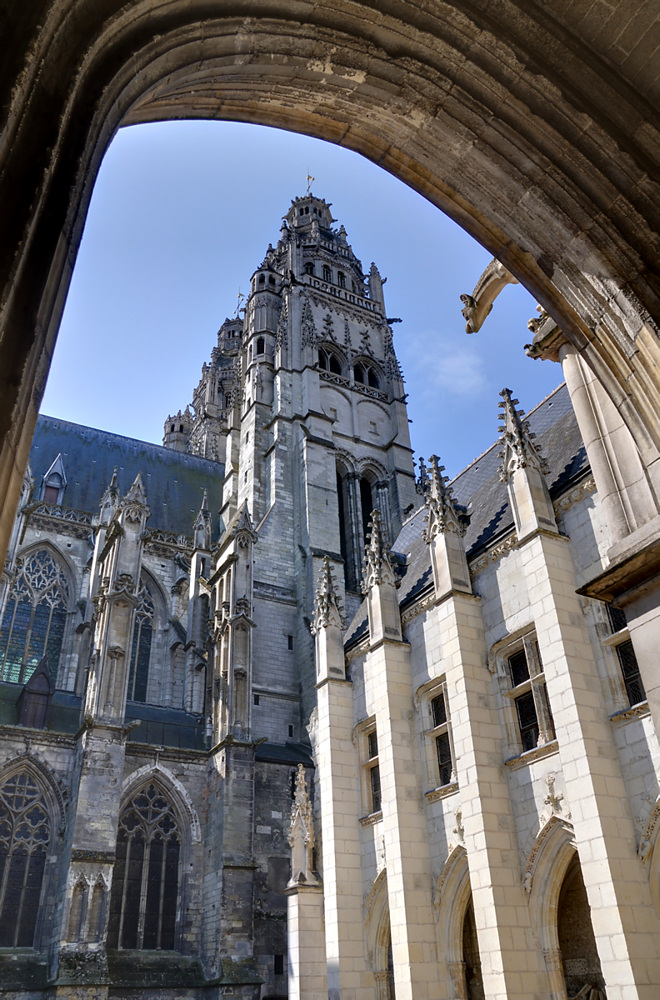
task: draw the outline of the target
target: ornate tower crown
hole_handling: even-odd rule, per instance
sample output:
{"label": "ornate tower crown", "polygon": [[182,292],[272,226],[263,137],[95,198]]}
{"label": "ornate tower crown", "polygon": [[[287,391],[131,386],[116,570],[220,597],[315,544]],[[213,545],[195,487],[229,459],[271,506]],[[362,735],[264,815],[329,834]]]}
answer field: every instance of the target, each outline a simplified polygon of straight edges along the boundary
{"label": "ornate tower crown", "polygon": [[328,203],[323,199],[318,198],[311,194],[306,195],[292,200],[291,207],[284,218],[291,228],[298,230],[311,228],[315,222],[321,228],[330,229],[331,225],[335,222],[330,211],[332,203]]}

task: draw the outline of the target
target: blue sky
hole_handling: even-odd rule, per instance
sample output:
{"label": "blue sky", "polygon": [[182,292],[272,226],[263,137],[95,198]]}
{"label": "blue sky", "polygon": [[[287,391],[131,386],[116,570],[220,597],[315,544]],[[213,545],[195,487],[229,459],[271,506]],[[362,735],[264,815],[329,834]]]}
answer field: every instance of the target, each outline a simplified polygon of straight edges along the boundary
{"label": "blue sky", "polygon": [[61,418],[160,443],[165,417],[188,404],[225,316],[234,314],[239,290],[246,294],[251,274],[259,265],[269,242],[275,243],[292,198],[304,193],[308,171],[315,179],[311,190],[332,203],[333,216],[346,227],[348,239],[366,271],[373,259],[387,280],[385,295],[388,316],[403,318],[394,328],[395,346],[406,378],[412,445],[418,455],[437,453],[452,476],[493,443],[497,435],[498,393],[506,384],[528,411],[563,380],[558,364],[527,359],[522,346],[530,338],[525,323],[535,312],[535,301],[520,285],[505,288],[479,334],[465,334],[459,294],[471,291],[491,256],[442,213],[396,179],[357,154],[311,138],[257,126],[215,122],[170,122],[122,129],[109,148],[97,179],[41,411]]}

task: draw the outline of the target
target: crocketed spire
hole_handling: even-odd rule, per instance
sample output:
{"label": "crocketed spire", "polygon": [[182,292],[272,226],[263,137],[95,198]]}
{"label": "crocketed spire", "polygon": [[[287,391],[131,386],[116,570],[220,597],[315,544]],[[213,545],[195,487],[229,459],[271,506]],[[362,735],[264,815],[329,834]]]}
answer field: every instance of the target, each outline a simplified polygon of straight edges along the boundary
{"label": "crocketed spire", "polygon": [[[441,475],[445,470],[444,466],[439,465],[439,458],[434,455],[429,458],[430,466],[430,475],[425,489],[427,513],[426,517],[427,527],[423,533],[425,539],[429,544],[439,533],[453,532],[461,537],[465,535],[466,525],[461,519],[448,482],[448,477]],[[420,467],[426,479],[426,471],[420,458]]]}
{"label": "crocketed spire", "polygon": [[390,555],[383,538],[381,523],[381,515],[379,509],[374,509],[372,512],[365,554],[364,569],[362,584],[362,592],[366,595],[375,585],[389,584],[393,586],[397,583]]}
{"label": "crocketed spire", "polygon": [[315,612],[312,627],[312,632],[315,636],[323,627],[334,626],[342,630],[347,626],[335,587],[335,578],[332,573],[332,566],[328,556],[324,555],[315,599]]}
{"label": "crocketed spire", "polygon": [[201,507],[198,513],[193,526],[193,531],[195,548],[209,550],[211,546],[212,526],[212,520],[210,512],[208,508],[208,499],[207,490],[204,488]]}
{"label": "crocketed spire", "polygon": [[535,469],[543,475],[547,473],[547,466],[538,446],[534,444],[535,434],[530,431],[529,422],[524,419],[524,411],[515,408],[520,402],[516,399],[512,399],[511,389],[504,388],[500,394],[504,400],[497,405],[504,411],[500,415],[501,425],[499,429],[503,448],[499,455],[502,460],[499,469],[500,481],[507,482],[512,473],[519,469],[530,467]]}

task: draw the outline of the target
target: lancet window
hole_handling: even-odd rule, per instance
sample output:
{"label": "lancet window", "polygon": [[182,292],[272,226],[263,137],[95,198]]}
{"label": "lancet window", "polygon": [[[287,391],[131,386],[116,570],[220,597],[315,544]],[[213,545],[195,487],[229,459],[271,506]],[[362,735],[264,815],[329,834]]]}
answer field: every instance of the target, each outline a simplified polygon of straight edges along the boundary
{"label": "lancet window", "polygon": [[41,903],[45,869],[51,836],[51,822],[42,792],[34,778],[27,771],[21,771],[4,780],[0,789],[0,948],[34,947],[38,916]]}
{"label": "lancet window", "polygon": [[125,807],[120,816],[109,916],[108,946],[112,948],[147,950],[174,950],[176,945],[177,908],[179,893],[181,850],[181,828],[172,804],[157,783],[151,782],[139,790]]}
{"label": "lancet window", "polygon": [[340,375],[342,374],[342,365],[340,359],[334,352],[319,348],[318,355],[319,367],[323,370],[331,372]]}
{"label": "lancet window", "polygon": [[147,692],[152,643],[155,608],[152,593],[143,581],[138,594],[138,602],[135,612],[133,635],[129,668],[129,676],[128,699],[132,701],[145,702],[147,698]]}
{"label": "lancet window", "polygon": [[29,554],[18,563],[16,578],[10,591],[0,631],[0,678],[4,681],[24,684],[30,677],[43,657],[47,655],[52,677],[56,679],[66,622],[67,610],[70,601],[69,586],[61,565],[47,549],[40,549]]}

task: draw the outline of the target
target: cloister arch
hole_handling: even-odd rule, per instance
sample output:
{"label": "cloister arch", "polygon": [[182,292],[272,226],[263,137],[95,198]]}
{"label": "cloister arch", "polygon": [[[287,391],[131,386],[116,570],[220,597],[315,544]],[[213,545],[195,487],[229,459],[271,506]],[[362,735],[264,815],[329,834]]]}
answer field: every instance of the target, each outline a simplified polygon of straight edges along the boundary
{"label": "cloister arch", "polygon": [[280,0],[266,9],[254,0],[219,6],[205,0],[139,1],[127,6],[116,0],[44,0],[4,15],[5,59],[0,80],[0,105],[6,109],[0,146],[0,204],[5,239],[0,251],[0,438],[0,492],[5,504],[0,530],[0,550],[5,547],[64,301],[97,171],[111,138],[120,125],[174,118],[211,118],[267,124],[323,138],[360,152],[423,194],[481,242],[539,299],[583,356],[625,418],[647,469],[658,470],[658,339],[653,317],[659,315],[657,212],[654,93],[643,49],[644,20],[628,25],[629,49],[614,45],[623,25],[589,22],[586,1],[563,9],[547,0],[532,3],[504,0],[495,13],[482,1],[407,3],[343,0],[331,5]]}

